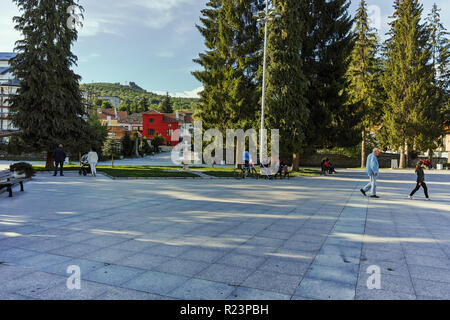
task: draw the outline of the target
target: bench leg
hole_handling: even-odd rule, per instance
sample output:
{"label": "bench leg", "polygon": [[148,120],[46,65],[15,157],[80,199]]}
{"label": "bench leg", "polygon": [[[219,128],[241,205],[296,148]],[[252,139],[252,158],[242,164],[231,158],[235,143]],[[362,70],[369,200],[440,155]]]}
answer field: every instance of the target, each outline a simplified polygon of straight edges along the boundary
{"label": "bench leg", "polygon": [[12,187],[10,186],[8,186],[7,189],[9,193],[9,197],[12,197]]}
{"label": "bench leg", "polygon": [[24,182],[20,182],[20,191],[23,192],[24,192],[23,183]]}

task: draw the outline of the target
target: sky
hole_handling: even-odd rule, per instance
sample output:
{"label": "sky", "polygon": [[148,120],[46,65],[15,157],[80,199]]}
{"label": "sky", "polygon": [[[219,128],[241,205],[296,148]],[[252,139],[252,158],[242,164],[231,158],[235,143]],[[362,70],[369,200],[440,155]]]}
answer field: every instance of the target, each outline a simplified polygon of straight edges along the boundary
{"label": "sky", "polygon": [[[85,10],[83,26],[79,33],[79,38],[72,48],[79,60],[75,71],[82,76],[82,83],[101,82],[109,82],[127,84],[132,81],[147,90],[157,93],[169,92],[172,96],[187,97],[196,97],[202,86],[191,74],[192,71],[198,70],[199,66],[192,61],[205,49],[203,40],[195,26],[199,22],[199,18],[207,0],[79,0]],[[14,29],[13,17],[20,13],[12,0],[0,0],[0,52],[13,52],[14,42],[21,37]],[[389,16],[393,13],[392,5],[393,0],[366,0],[375,25],[379,30],[381,37],[388,31]],[[435,1],[442,10],[441,17],[445,27],[450,30],[450,0],[422,0],[425,16]],[[349,11],[353,15],[360,1],[353,0]]]}

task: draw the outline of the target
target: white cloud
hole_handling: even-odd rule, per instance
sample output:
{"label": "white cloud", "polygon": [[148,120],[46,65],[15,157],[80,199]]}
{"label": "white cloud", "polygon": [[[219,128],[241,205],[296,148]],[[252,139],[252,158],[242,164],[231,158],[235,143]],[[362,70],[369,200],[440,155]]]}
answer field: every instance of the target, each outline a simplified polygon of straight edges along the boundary
{"label": "white cloud", "polygon": [[[199,93],[203,91],[203,86],[190,91],[188,91],[172,93],[168,92],[171,97],[184,98],[200,98]],[[152,92],[159,95],[166,95],[167,93],[167,91],[151,90],[151,92]]]}
{"label": "white cloud", "polygon": [[173,95],[174,97],[189,98],[200,98],[199,93],[203,91],[203,87],[204,86],[200,87],[191,91],[185,91],[181,93],[176,93]]}

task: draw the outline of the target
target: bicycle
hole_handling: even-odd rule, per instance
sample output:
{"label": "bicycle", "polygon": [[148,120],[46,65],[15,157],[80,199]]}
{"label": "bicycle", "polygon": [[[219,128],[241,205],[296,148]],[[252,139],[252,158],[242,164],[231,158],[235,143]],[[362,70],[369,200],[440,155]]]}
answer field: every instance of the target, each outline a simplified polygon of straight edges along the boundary
{"label": "bicycle", "polygon": [[255,167],[253,166],[246,167],[244,166],[240,168],[236,168],[233,173],[234,178],[239,180],[241,179],[245,179],[249,177],[256,179],[259,179],[259,175]]}

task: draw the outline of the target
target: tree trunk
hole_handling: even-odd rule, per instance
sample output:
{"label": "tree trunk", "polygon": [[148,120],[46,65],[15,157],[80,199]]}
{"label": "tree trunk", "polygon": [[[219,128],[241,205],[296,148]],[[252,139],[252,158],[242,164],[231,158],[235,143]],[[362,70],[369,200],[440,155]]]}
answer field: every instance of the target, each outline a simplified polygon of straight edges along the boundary
{"label": "tree trunk", "polygon": [[408,143],[405,143],[405,168],[409,168],[409,147]]}
{"label": "tree trunk", "polygon": [[400,160],[399,167],[400,169],[404,169],[405,167],[406,161],[405,157],[404,146],[400,147]]}
{"label": "tree trunk", "polygon": [[366,166],[367,157],[366,148],[366,133],[365,128],[362,132],[362,139],[361,156],[361,168],[365,168]]}
{"label": "tree trunk", "polygon": [[53,153],[49,151],[47,152],[46,163],[46,169],[49,170],[53,170],[54,168],[54,160]]}
{"label": "tree trunk", "polygon": [[293,168],[292,170],[296,172],[300,171],[299,170],[300,162],[300,155],[299,153],[295,153],[294,155],[293,153]]}

